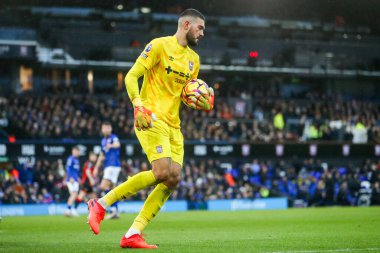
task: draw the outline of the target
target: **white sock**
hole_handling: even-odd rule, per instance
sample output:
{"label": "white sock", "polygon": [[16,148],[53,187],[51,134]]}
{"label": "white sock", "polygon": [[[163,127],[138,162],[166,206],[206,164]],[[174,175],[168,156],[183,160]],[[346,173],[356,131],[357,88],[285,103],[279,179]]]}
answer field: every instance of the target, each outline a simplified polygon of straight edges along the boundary
{"label": "white sock", "polygon": [[135,234],[141,234],[141,233],[140,231],[136,229],[131,227],[125,235],[126,239],[127,238]]}
{"label": "white sock", "polygon": [[99,198],[97,202],[105,209],[107,209],[109,206],[103,198],[100,198],[100,200]]}

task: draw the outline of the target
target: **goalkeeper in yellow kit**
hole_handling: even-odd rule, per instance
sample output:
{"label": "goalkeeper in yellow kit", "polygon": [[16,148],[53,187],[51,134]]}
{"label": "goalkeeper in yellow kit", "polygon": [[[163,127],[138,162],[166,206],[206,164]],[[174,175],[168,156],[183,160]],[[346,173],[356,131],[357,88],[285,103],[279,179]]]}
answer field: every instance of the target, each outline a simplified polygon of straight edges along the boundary
{"label": "goalkeeper in yellow kit", "polygon": [[[157,246],[147,244],[141,236],[142,231],[156,215],[177,186],[181,179],[181,169],[183,161],[184,151],[183,136],[180,130],[179,112],[181,101],[181,91],[185,84],[192,79],[196,79],[200,68],[199,56],[188,46],[196,46],[199,40],[204,36],[205,24],[205,18],[200,12],[194,9],[187,9],[179,16],[177,33],[173,36],[163,37],[154,39],[148,44],[126,76],[125,81],[128,94],[134,106],[135,128],[137,137],[145,152],[152,166],[152,170],[138,173],[106,194],[103,198],[97,200],[93,199],[88,202],[89,213],[88,222],[93,232],[98,235],[100,228],[100,223],[104,217],[105,209],[118,200],[126,199],[145,188],[156,185],[146,200],[142,209],[127,232],[120,241],[120,247],[127,248],[157,248]],[[212,109],[214,104],[214,92],[210,87],[207,94],[198,94],[195,102],[198,108],[208,111]],[[138,79],[144,75],[143,85],[139,94]]]}

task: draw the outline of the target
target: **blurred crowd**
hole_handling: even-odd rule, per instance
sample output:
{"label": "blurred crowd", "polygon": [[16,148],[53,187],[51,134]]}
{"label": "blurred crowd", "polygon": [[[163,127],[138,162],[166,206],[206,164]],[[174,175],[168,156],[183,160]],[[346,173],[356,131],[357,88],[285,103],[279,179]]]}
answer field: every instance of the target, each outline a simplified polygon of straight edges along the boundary
{"label": "blurred crowd", "polygon": [[[282,97],[273,90],[262,88],[250,92],[244,91],[224,94],[217,97],[215,109],[209,113],[193,110],[182,106],[181,112],[182,126],[182,131],[186,140],[274,142],[290,141],[299,142],[314,140],[331,141],[350,141],[357,143],[380,142],[380,105],[378,101],[368,100],[342,99],[338,97],[327,97],[312,93],[306,94],[299,98],[295,97],[291,99]],[[133,118],[133,110],[128,98],[125,94],[117,96],[86,96],[75,94],[68,96],[11,96],[2,98],[2,117],[8,119],[8,130],[19,138],[82,139],[99,137],[100,123],[105,120],[112,122],[114,131],[121,139],[134,139]]]}
{"label": "blurred crowd", "polygon": [[84,139],[89,138],[98,138],[100,135],[100,126],[102,121],[108,121],[112,122],[114,131],[120,136],[124,138],[130,138],[133,134],[133,123],[132,108],[128,100],[122,97],[118,99],[97,97],[84,97],[77,95],[75,96],[50,96],[46,97],[22,96],[13,96],[8,99],[5,108],[5,113],[14,134],[20,138],[36,138],[67,139],[80,138]]}
{"label": "blurred crowd", "polygon": [[[317,93],[305,93],[301,96],[283,97],[276,89],[255,87],[255,90],[246,91],[237,89],[223,93],[216,88],[217,96],[215,109],[209,113],[189,109],[181,106],[182,131],[186,140],[260,142],[281,142],[285,141],[300,142],[315,140],[328,141],[351,141],[355,143],[380,142],[380,104],[377,100],[330,97]],[[330,163],[309,159],[304,160],[255,160],[244,163],[224,163],[218,160],[188,161],[184,163],[182,185],[173,194],[171,198],[188,200],[192,208],[202,208],[208,199],[254,198],[262,198],[274,196],[285,196],[295,205],[301,201],[306,205],[356,205],[369,199],[374,204],[380,204],[380,162],[368,160],[361,164],[346,162]],[[99,139],[101,122],[108,121],[112,122],[114,132],[122,139],[135,139],[133,124],[133,110],[125,91],[122,95],[114,96],[87,95],[73,94],[41,96],[25,95],[12,95],[0,97],[0,118],[5,130],[19,139]],[[64,182],[65,170],[62,160],[39,160],[20,164],[14,164],[0,171],[0,202],[5,203],[56,203],[66,201],[68,195],[67,188]],[[148,163],[137,159],[122,162],[123,171],[118,179],[122,182],[130,175],[149,168]],[[131,199],[137,200],[145,199],[150,190],[143,190]]]}
{"label": "blurred crowd", "polygon": [[[182,180],[178,189],[170,198],[174,200],[187,200],[191,208],[196,209],[205,208],[206,200],[221,199],[251,199],[283,196],[288,198],[290,205],[316,206],[339,205],[351,206],[356,205],[380,205],[380,161],[367,160],[361,163],[340,162],[334,163],[311,159],[299,160],[254,160],[249,162],[225,163],[219,160],[187,160],[182,171]],[[64,183],[65,170],[61,160],[54,161],[38,160],[33,164],[29,162],[15,166],[11,166],[5,170],[0,170],[0,203],[55,203],[66,202],[68,195],[67,187]],[[141,171],[149,169],[148,162],[130,159],[122,163],[122,172],[119,178],[119,182],[123,182],[127,177]],[[145,200],[150,190],[146,189],[131,198],[133,200]]]}

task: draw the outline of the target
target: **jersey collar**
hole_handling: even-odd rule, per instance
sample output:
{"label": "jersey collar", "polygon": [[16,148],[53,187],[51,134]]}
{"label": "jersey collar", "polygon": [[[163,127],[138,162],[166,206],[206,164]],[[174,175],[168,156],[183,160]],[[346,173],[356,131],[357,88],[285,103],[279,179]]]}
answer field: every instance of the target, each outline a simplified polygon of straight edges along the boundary
{"label": "jersey collar", "polygon": [[174,42],[178,50],[179,49],[180,51],[184,51],[188,49],[188,46],[184,47],[179,44],[175,35],[174,36],[173,34],[172,39]]}

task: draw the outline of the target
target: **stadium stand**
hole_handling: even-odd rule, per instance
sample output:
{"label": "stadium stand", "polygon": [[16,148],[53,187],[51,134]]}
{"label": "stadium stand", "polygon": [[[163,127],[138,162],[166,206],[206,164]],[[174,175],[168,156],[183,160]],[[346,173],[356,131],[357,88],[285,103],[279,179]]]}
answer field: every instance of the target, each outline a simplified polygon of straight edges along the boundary
{"label": "stadium stand", "polygon": [[[279,20],[252,16],[207,16],[207,35],[198,50],[202,61],[201,76],[214,87],[217,97],[215,109],[209,114],[182,107],[181,111],[184,137],[187,141],[205,143],[291,143],[300,144],[327,143],[340,144],[380,144],[380,107],[378,81],[380,67],[379,34],[370,24],[354,25],[322,20]],[[98,141],[101,122],[110,121],[119,137],[126,142],[135,140],[133,125],[133,110],[123,86],[116,88],[116,74],[122,77],[149,41],[154,37],[171,35],[176,28],[177,14],[156,12],[147,14],[133,10],[134,6],[126,6],[127,11],[119,12],[109,7],[102,9],[82,7],[20,7],[14,6],[0,10],[0,91],[0,136],[5,139],[11,137],[29,143],[49,141],[63,142],[79,140]],[[363,202],[363,182],[369,181],[371,190],[371,204],[380,204],[380,161],[366,157],[342,160],[336,159],[302,158],[296,156],[292,159],[255,157],[235,158],[228,162],[217,159],[202,160],[187,156],[181,186],[170,198],[187,200],[192,209],[202,209],[208,199],[246,199],[286,196],[292,206],[359,205]],[[67,192],[63,183],[64,169],[61,158],[34,157],[33,163],[15,159],[1,164],[0,203],[56,203],[65,201]],[[128,159],[123,161],[121,178],[149,168],[144,159]],[[27,89],[20,86],[18,74],[20,63],[35,70]],[[94,71],[94,91],[88,87],[88,71]],[[133,199],[144,200],[148,192],[141,191]]]}
{"label": "stadium stand", "polygon": [[[179,187],[170,198],[174,200],[187,200],[192,209],[202,209],[207,200],[222,199],[249,199],[286,196],[291,205],[299,205],[301,200],[307,206],[322,206],[337,205],[350,206],[362,204],[361,182],[368,181],[372,185],[371,202],[372,206],[380,204],[380,161],[370,160],[355,163],[331,162],[313,159],[275,160],[254,159],[245,163],[237,160],[236,164],[224,163],[219,160],[210,159],[201,161],[190,159],[185,163],[183,171],[183,179]],[[26,163],[15,166],[10,166],[7,170],[1,171],[0,199],[1,203],[15,204],[20,203],[59,203],[67,199],[67,194],[63,180],[65,172],[62,160],[37,160],[35,164]],[[147,162],[137,159],[130,159],[122,163],[123,169],[120,178],[124,178],[137,172],[147,170],[148,166]],[[141,191],[131,200],[142,200],[146,198],[148,191]]]}

